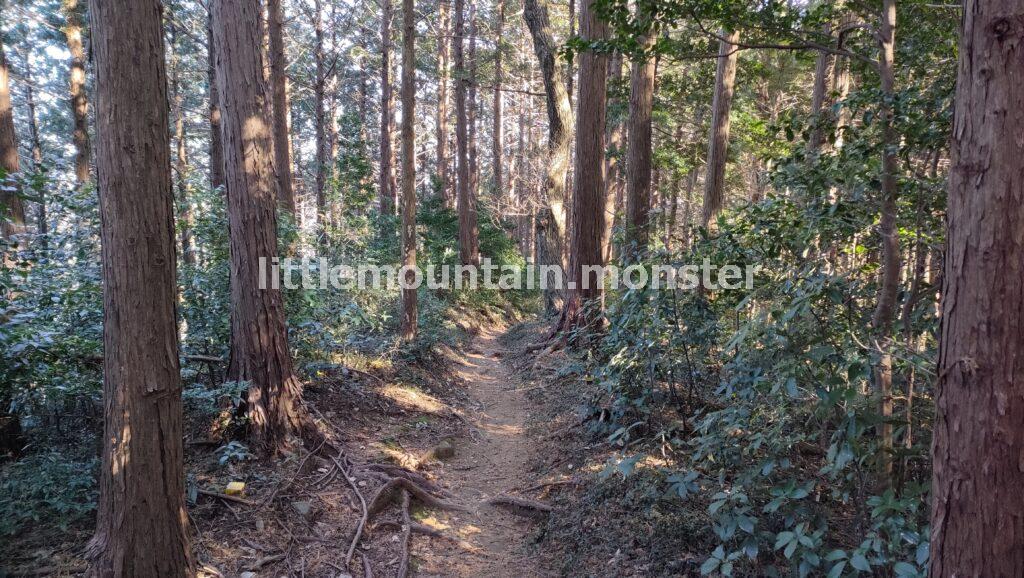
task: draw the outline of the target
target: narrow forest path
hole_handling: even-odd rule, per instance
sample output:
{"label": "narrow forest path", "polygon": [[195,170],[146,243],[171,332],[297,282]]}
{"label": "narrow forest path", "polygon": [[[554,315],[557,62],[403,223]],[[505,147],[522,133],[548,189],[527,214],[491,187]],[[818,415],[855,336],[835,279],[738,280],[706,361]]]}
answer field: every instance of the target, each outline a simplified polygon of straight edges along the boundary
{"label": "narrow forest path", "polygon": [[485,329],[463,353],[454,371],[465,382],[471,405],[465,417],[474,431],[472,436],[456,441],[455,454],[437,473],[440,480],[454,495],[453,500],[470,508],[469,512],[438,513],[423,521],[465,541],[460,545],[434,540],[414,549],[418,576],[500,577],[529,577],[545,575],[536,556],[529,552],[529,539],[535,524],[530,518],[514,514],[503,508],[487,504],[489,499],[502,494],[515,492],[531,485],[533,478],[529,471],[529,463],[538,451],[538,445],[526,428],[532,404],[518,388],[518,381],[503,359],[507,353],[500,344],[501,333]]}

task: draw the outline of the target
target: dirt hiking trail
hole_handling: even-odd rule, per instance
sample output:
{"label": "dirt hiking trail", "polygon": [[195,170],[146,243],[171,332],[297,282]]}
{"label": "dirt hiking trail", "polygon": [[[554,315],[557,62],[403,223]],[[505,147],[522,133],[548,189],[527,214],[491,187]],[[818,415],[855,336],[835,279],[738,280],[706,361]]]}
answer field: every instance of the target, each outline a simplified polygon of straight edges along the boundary
{"label": "dirt hiking trail", "polygon": [[472,511],[432,513],[430,519],[420,520],[462,540],[462,544],[454,544],[445,540],[417,541],[413,549],[418,576],[503,577],[522,577],[545,576],[535,555],[530,552],[530,540],[535,524],[527,512],[516,514],[504,507],[487,504],[487,500],[503,494],[515,494],[532,484],[533,478],[529,471],[530,460],[537,454],[537,444],[527,432],[527,422],[531,408],[529,400],[517,388],[519,382],[502,358],[507,354],[499,342],[501,335],[498,331],[485,329],[466,349],[455,368],[456,374],[464,381],[470,401],[465,417],[474,432],[469,437],[457,441],[455,455],[436,472],[439,479],[454,495],[453,501],[468,507]]}

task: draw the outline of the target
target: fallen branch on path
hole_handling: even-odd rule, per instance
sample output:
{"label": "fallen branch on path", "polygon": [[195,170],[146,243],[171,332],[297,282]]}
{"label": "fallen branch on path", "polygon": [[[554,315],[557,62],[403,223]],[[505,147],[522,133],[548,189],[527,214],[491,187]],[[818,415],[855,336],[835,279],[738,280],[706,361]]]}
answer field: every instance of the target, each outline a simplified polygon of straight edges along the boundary
{"label": "fallen branch on path", "polygon": [[201,489],[196,489],[197,494],[221,499],[221,500],[233,502],[251,506],[256,505],[254,502],[240,497],[217,492]]}
{"label": "fallen branch on path", "polygon": [[506,495],[500,495],[487,500],[488,505],[508,507],[513,513],[522,514],[531,511],[535,512],[550,513],[554,511],[553,507],[545,503],[533,500]]}

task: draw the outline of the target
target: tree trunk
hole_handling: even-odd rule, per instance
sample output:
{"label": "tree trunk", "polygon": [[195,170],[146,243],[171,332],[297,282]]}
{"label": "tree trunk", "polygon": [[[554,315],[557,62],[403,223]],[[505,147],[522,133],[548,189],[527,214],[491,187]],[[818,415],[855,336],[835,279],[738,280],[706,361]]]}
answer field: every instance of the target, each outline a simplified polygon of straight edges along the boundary
{"label": "tree trunk", "polygon": [[175,171],[178,200],[181,212],[180,219],[180,241],[182,256],[185,263],[191,265],[196,263],[195,249],[192,240],[192,220],[187,181],[188,166],[185,129],[184,106],[184,96],[181,89],[180,76],[181,63],[177,55],[177,27],[172,21],[170,25],[171,87],[173,102],[174,127],[176,152]]}
{"label": "tree trunk", "polygon": [[278,257],[275,176],[273,171],[270,96],[262,72],[260,0],[218,0],[214,5],[214,37],[218,55],[217,80],[223,117],[222,125],[228,198],[231,266],[231,336],[228,380],[250,383],[245,410],[253,443],[268,454],[287,448],[290,434],[309,434],[310,423],[301,405],[301,385],[294,372],[288,345],[282,294],[269,279],[261,278],[261,262],[268,270],[272,260]]}
{"label": "tree trunk", "polygon": [[62,0],[66,21],[64,30],[68,49],[71,56],[69,94],[73,120],[73,140],[76,151],[74,167],[77,184],[89,182],[90,172],[90,144],[88,132],[88,103],[86,93],[85,53],[82,40],[82,20],[78,0]]}
{"label": "tree trunk", "polygon": [[440,196],[446,208],[455,208],[455,199],[449,177],[448,138],[449,134],[448,111],[448,103],[449,59],[451,44],[451,34],[449,0],[438,0],[438,67],[437,71],[438,79],[436,127],[437,151],[436,177]]}
{"label": "tree trunk", "polygon": [[270,80],[272,95],[273,123],[274,167],[276,174],[278,203],[293,216],[296,210],[292,179],[290,128],[290,115],[288,97],[288,78],[286,74],[286,62],[283,35],[283,27],[284,19],[281,0],[267,0],[270,65]]}
{"label": "tree trunk", "polygon": [[[833,57],[831,53],[821,50],[817,57],[812,89],[811,114],[813,123],[807,146],[808,153],[816,153],[821,149],[823,139],[822,126],[824,122],[823,113],[827,96],[831,90],[833,67]],[[831,25],[827,23],[823,25],[822,34],[827,37],[831,37]]]}
{"label": "tree trunk", "polygon": [[713,102],[712,124],[710,128],[702,223],[706,228],[723,207],[724,201],[725,172],[727,157],[730,126],[730,115],[738,61],[738,50],[734,43],[739,42],[739,31],[733,31],[722,35],[729,39],[720,41],[716,75],[715,92]]}
{"label": "tree trunk", "polygon": [[[614,253],[612,241],[612,234],[616,225],[617,211],[617,202],[622,196],[622,166],[626,153],[625,149],[624,124],[617,119],[613,119],[609,123],[607,129],[608,154],[606,163],[607,181],[606,204],[605,208],[606,220],[605,235],[602,241],[603,249],[606,262],[610,262]],[[609,85],[616,84],[622,80],[623,66],[623,56],[621,52],[616,51],[609,60]]]}
{"label": "tree trunk", "polygon": [[469,44],[467,57],[468,61],[468,99],[467,112],[468,134],[468,158],[470,174],[470,194],[473,198],[474,208],[477,203],[480,179],[478,158],[477,117],[479,105],[477,84],[479,80],[478,76],[477,45],[478,26],[477,19],[477,0],[469,0]]}
{"label": "tree trunk", "polygon": [[[571,149],[573,116],[568,94],[563,77],[564,66],[552,34],[547,5],[543,0],[524,0],[524,17],[533,38],[534,48],[544,83],[548,121],[548,153],[543,177],[544,205],[536,219],[537,234],[536,238],[537,262],[541,265],[556,265],[565,268],[566,220],[565,186]],[[552,314],[556,309],[559,292],[549,288],[545,293],[546,310]]]}
{"label": "tree trunk", "polygon": [[503,140],[504,136],[503,123],[503,95],[502,91],[503,73],[503,64],[502,59],[504,36],[505,12],[505,4],[503,0],[498,0],[495,9],[497,13],[497,19],[495,35],[496,41],[495,57],[493,119],[493,127],[492,132],[493,144],[492,148],[494,183],[494,195],[504,195],[503,180]]}
{"label": "tree trunk", "polygon": [[945,260],[933,454],[930,576],[1024,576],[1024,516],[1024,468],[1020,467],[1024,449],[1024,397],[1020,394],[1024,378],[1024,283],[1024,182],[1019,163],[1024,154],[1024,92],[1019,35],[1019,3],[1012,0],[964,3],[952,149],[952,167],[949,175],[947,252]]}
{"label": "tree trunk", "polygon": [[[569,255],[569,295],[564,306],[558,329],[566,331],[593,325],[599,321],[603,304],[603,284],[595,271],[584,272],[584,268],[604,265],[602,240],[606,226],[604,208],[605,182],[605,147],[607,55],[593,50],[585,50],[579,56],[579,88],[576,124],[577,139],[574,178],[575,188],[572,200],[573,205]],[[599,42],[608,39],[609,31],[607,24],[600,20],[594,8],[595,0],[582,0],[580,7],[580,37],[587,42]]]}
{"label": "tree trunk", "polygon": [[650,236],[649,217],[651,207],[652,145],[652,118],[655,84],[656,58],[646,52],[653,48],[657,33],[653,30],[640,39],[640,46],[645,52],[644,57],[632,63],[630,79],[630,91],[628,133],[629,142],[627,167],[626,222],[626,251],[632,253],[631,260],[646,254]]}
{"label": "tree trunk", "polygon": [[[8,68],[2,44],[0,44],[0,168],[6,176],[20,172],[17,138],[14,125],[10,93]],[[24,202],[17,190],[10,190],[6,185],[0,188],[0,237],[9,238],[13,235],[23,233],[25,229],[25,211]]]}
{"label": "tree trunk", "polygon": [[395,213],[394,196],[395,177],[392,164],[393,158],[392,148],[393,112],[393,103],[391,77],[391,25],[393,17],[393,11],[392,0],[383,0],[383,11],[381,19],[381,105],[380,128],[380,165],[379,185],[380,191],[379,204],[381,214],[391,215]]}
{"label": "tree trunk", "polygon": [[183,423],[175,306],[177,288],[170,157],[168,105],[161,2],[154,0],[92,1],[90,12],[96,70],[98,151],[97,159],[102,238],[104,313],[104,354],[103,373],[104,425],[96,531],[87,551],[93,563],[92,573],[99,576],[192,576],[194,571],[188,535],[183,462]]}
{"label": "tree trunk", "polygon": [[891,103],[895,95],[894,71],[896,9],[895,0],[884,0],[880,30],[880,53],[879,66],[882,96],[881,115],[883,124],[882,137],[881,212],[879,227],[879,233],[881,240],[880,287],[877,305],[872,318],[872,324],[880,347],[879,358],[874,371],[876,392],[879,397],[880,413],[883,420],[879,431],[882,451],[879,455],[879,466],[883,484],[891,484],[892,470],[893,428],[891,421],[892,411],[892,360],[891,355],[893,318],[896,310],[901,264],[900,250],[896,220],[898,153],[893,111]]}
{"label": "tree trunk", "polygon": [[221,117],[215,72],[216,53],[214,47],[212,21],[212,13],[208,11],[207,21],[208,85],[210,135],[209,162],[209,178],[211,188],[215,189],[224,185],[224,162],[222,138],[220,125]]}
{"label": "tree trunk", "polygon": [[326,131],[325,88],[326,78],[328,74],[324,46],[324,34],[322,8],[322,0],[315,0],[313,20],[314,30],[314,48],[315,76],[313,84],[314,94],[314,127],[316,151],[315,174],[316,220],[317,239],[320,244],[327,244],[326,185],[326,177],[329,152]]}
{"label": "tree trunk", "polygon": [[465,11],[464,0],[455,0],[454,7],[455,12],[454,49],[454,62],[456,82],[455,89],[456,115],[457,182],[460,262],[465,265],[479,263],[479,248],[476,197],[471,191],[472,184],[468,154],[468,122],[467,99],[469,79],[466,73],[466,66],[464,50],[465,34]]}
{"label": "tree trunk", "polygon": [[[42,147],[37,118],[35,96],[35,89],[30,61],[27,52],[24,56],[25,94],[31,143],[31,150],[33,169],[37,174],[41,174],[44,169]],[[45,187],[40,187],[36,192],[38,196],[37,221],[37,232],[41,235],[46,235],[48,231],[48,220],[46,206],[46,192]],[[46,239],[42,240],[45,248]],[[2,52],[2,46],[0,46],[0,52]],[[4,58],[0,53],[0,59]]]}
{"label": "tree trunk", "polygon": [[[416,230],[415,153],[415,12],[414,0],[402,0],[403,31],[402,48],[402,83],[401,87],[402,115],[401,134],[402,156],[402,242],[403,268],[409,268],[407,279],[411,279],[412,274],[411,269],[416,267],[417,234]],[[416,337],[417,329],[417,289],[405,287],[402,291],[402,315],[400,332],[403,339],[410,340]]]}

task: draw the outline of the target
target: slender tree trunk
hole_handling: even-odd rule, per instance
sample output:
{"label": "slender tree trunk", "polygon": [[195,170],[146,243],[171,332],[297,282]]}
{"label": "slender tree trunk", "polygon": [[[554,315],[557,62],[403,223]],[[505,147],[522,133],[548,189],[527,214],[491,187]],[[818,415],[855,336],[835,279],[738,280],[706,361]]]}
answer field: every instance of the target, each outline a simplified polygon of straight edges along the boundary
{"label": "slender tree trunk", "polygon": [[[566,195],[565,186],[571,149],[573,116],[568,94],[563,77],[564,66],[552,34],[547,5],[543,0],[524,0],[524,17],[533,37],[534,49],[541,71],[545,92],[548,121],[548,146],[543,181],[543,207],[535,220],[537,231],[536,240],[537,262],[541,265],[557,265],[564,269],[565,263],[566,229]],[[555,312],[560,292],[550,287],[545,293],[546,310],[550,313]],[[549,280],[551,284],[562,285],[563,278]]]}
{"label": "slender tree trunk", "polygon": [[328,146],[326,132],[325,86],[328,73],[324,43],[324,33],[322,7],[322,0],[315,0],[313,20],[314,30],[314,48],[315,76],[313,84],[314,94],[314,127],[316,151],[315,175],[316,220],[318,242],[322,245],[327,243],[326,186],[326,176],[328,168]]}
{"label": "slender tree trunk", "polygon": [[[17,138],[13,120],[13,113],[10,96],[8,67],[2,44],[0,44],[0,167],[5,175],[12,175],[20,172]],[[25,206],[18,190],[10,190],[6,185],[0,188],[0,237],[5,238],[24,232],[25,228]]]}
{"label": "slender tree trunk", "polygon": [[942,317],[932,454],[933,459],[930,576],[1024,576],[1024,515],[1024,468],[1020,467],[1024,450],[1024,400],[1020,389],[1024,381],[1024,283],[1024,178],[1020,170],[1024,149],[1024,84],[1021,77],[1022,57],[1018,37],[1020,22],[1008,15],[1019,14],[1020,4],[1012,0],[968,1],[964,4],[949,185],[947,247],[942,298]]}
{"label": "slender tree trunk", "polygon": [[454,47],[456,122],[457,183],[460,262],[465,265],[479,263],[479,248],[476,197],[471,191],[472,183],[468,153],[468,122],[467,100],[469,79],[467,73],[464,50],[465,42],[465,11],[464,0],[455,0],[454,5],[455,14]]}
{"label": "slender tree trunk", "polygon": [[449,132],[448,112],[449,59],[451,44],[451,31],[449,5],[449,0],[438,0],[438,37],[437,41],[438,53],[438,81],[436,127],[437,151],[436,175],[440,196],[446,208],[455,208],[455,197],[452,191],[449,175],[449,160],[448,156]]}
{"label": "slender tree trunk", "polygon": [[394,214],[395,208],[393,200],[395,194],[393,190],[394,180],[392,163],[393,159],[392,147],[393,113],[392,85],[390,76],[391,72],[391,25],[393,17],[393,11],[392,0],[383,0],[383,11],[381,19],[381,107],[380,130],[380,170],[379,181],[380,195],[379,202],[381,214]]}
{"label": "slender tree trunk", "polygon": [[[44,170],[42,146],[37,119],[35,96],[35,88],[32,70],[27,52],[24,56],[25,93],[31,143],[31,152],[34,172],[40,173]],[[41,235],[46,235],[48,231],[48,225],[46,193],[45,187],[41,187],[35,192],[38,196],[37,219],[37,232]],[[45,247],[46,241],[44,237],[43,242]],[[0,52],[2,52],[2,46],[0,46]],[[0,59],[4,58],[0,54]]]}
{"label": "slender tree trunk", "polygon": [[215,189],[224,185],[224,157],[221,130],[220,125],[221,117],[215,72],[216,53],[214,47],[212,21],[212,13],[208,11],[207,18],[208,86],[210,136],[209,159],[209,178],[211,188]]}
{"label": "slender tree trunk", "polygon": [[73,140],[76,151],[74,167],[76,180],[79,184],[88,183],[90,172],[90,144],[88,132],[88,103],[86,93],[85,54],[82,38],[82,20],[78,0],[62,0],[66,21],[64,30],[68,49],[71,56],[69,94],[73,120]]}
{"label": "slender tree trunk", "polygon": [[705,181],[704,202],[702,224],[706,227],[723,208],[724,200],[725,173],[729,138],[731,105],[735,87],[735,79],[738,62],[738,50],[735,45],[739,40],[739,31],[733,31],[722,35],[729,39],[720,41],[713,106],[712,121],[709,138],[707,166]]}
{"label": "slender tree trunk", "polygon": [[492,149],[494,180],[494,194],[499,195],[504,195],[503,182],[503,140],[504,136],[503,123],[503,94],[502,90],[503,76],[503,52],[505,13],[505,4],[503,0],[498,0],[495,8],[497,19],[495,34],[496,42],[495,58],[493,118],[493,127],[492,132],[493,144]]}
{"label": "slender tree trunk", "polygon": [[[587,49],[579,57],[579,89],[576,124],[576,152],[574,178],[575,188],[572,200],[573,205],[569,255],[569,292],[558,328],[564,331],[591,326],[599,321],[603,307],[603,284],[598,274],[584,268],[604,265],[602,241],[606,225],[604,212],[605,178],[605,149],[607,55]],[[601,42],[609,37],[608,25],[599,19],[594,6],[595,0],[581,0],[580,13],[580,37],[587,42]]]}
{"label": "slender tree trunk", "polygon": [[[401,87],[402,113],[401,135],[402,153],[402,239],[403,267],[410,271],[406,278],[411,281],[412,277],[411,269],[416,267],[417,236],[416,231],[415,150],[415,11],[414,0],[402,0],[403,31],[402,52],[402,83]],[[413,288],[405,288],[402,293],[401,337],[409,341],[417,336],[417,290]]]}
{"label": "slender tree trunk", "polygon": [[188,535],[183,462],[183,424],[175,306],[177,288],[169,136],[168,101],[160,1],[154,0],[92,1],[90,9],[96,70],[98,151],[97,160],[101,219],[104,305],[104,358],[103,369],[104,427],[96,532],[88,548],[94,576],[191,576],[194,572]]}
{"label": "slender tree trunk", "polygon": [[294,434],[309,435],[311,425],[301,405],[301,385],[294,371],[288,345],[282,293],[260,272],[261,266],[271,271],[271,261],[278,257],[275,176],[273,171],[270,96],[262,72],[260,0],[219,0],[214,3],[214,37],[218,55],[217,80],[223,114],[222,129],[225,151],[231,259],[231,337],[228,379],[250,383],[245,407],[251,438],[256,446],[268,453],[280,451],[289,445],[289,437]]}
{"label": "slender tree trunk", "polygon": [[884,422],[879,426],[882,450],[879,456],[879,465],[884,484],[891,484],[892,471],[893,427],[891,421],[893,404],[892,395],[892,323],[896,310],[901,264],[900,250],[896,220],[898,154],[894,118],[891,102],[895,95],[894,66],[896,11],[895,0],[884,0],[880,30],[880,52],[879,69],[883,99],[881,107],[883,125],[882,132],[881,214],[879,228],[882,248],[879,295],[872,322],[880,348],[879,359],[874,371],[881,416]]}
{"label": "slender tree trunk", "polygon": [[[612,241],[612,234],[616,225],[617,211],[617,202],[622,196],[622,165],[626,155],[624,129],[624,123],[615,118],[608,123],[607,132],[608,152],[606,164],[607,178],[607,186],[605,211],[607,224],[602,242],[605,260],[610,263],[614,253]],[[623,56],[621,52],[616,51],[609,60],[609,85],[617,84],[622,81],[623,67]]]}
{"label": "slender tree trunk", "polygon": [[276,174],[278,203],[293,216],[296,209],[292,178],[290,128],[290,114],[288,98],[288,78],[286,74],[286,61],[283,34],[284,16],[280,0],[267,0],[270,62],[270,79],[272,95],[274,148],[274,166]]}
{"label": "slender tree trunk", "polygon": [[469,44],[467,57],[468,63],[468,99],[467,112],[468,134],[468,153],[470,176],[470,192],[475,207],[478,198],[480,181],[478,157],[477,116],[479,107],[478,96],[478,86],[477,37],[478,33],[477,10],[477,0],[469,0]]}
{"label": "slender tree trunk", "polygon": [[181,63],[177,55],[177,27],[172,21],[170,30],[171,91],[173,100],[174,128],[176,153],[175,164],[175,180],[177,188],[178,202],[181,211],[179,228],[180,232],[180,243],[183,260],[187,264],[191,265],[196,263],[196,255],[192,240],[192,220],[190,203],[188,193],[187,175],[189,170],[187,155],[184,111],[184,96],[181,89],[180,76]]}
{"label": "slender tree trunk", "polygon": [[653,110],[656,64],[655,56],[646,54],[654,45],[658,33],[653,30],[640,39],[640,45],[645,51],[644,57],[632,63],[630,79],[630,91],[628,133],[629,142],[627,167],[626,222],[626,250],[632,253],[632,259],[646,254],[650,236],[649,217],[651,207],[651,187],[653,146],[651,118]]}

